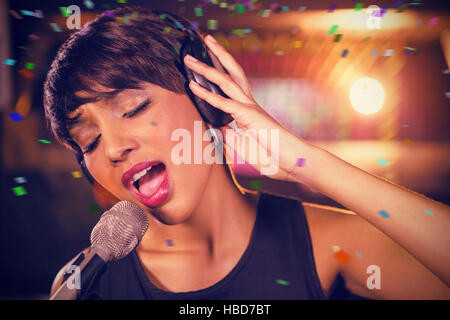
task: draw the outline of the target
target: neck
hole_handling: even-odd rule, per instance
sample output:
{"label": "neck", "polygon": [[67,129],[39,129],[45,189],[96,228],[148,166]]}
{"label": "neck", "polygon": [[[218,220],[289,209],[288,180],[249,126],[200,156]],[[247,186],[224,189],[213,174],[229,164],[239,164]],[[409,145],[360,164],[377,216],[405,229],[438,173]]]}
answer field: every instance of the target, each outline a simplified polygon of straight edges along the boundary
{"label": "neck", "polygon": [[[256,218],[257,205],[259,196],[250,194],[242,195],[235,185],[223,164],[213,164],[211,170],[210,176],[201,200],[190,216],[182,223],[175,225],[164,225],[151,216],[150,226],[151,232],[147,232],[137,250],[150,251],[178,251],[203,252],[213,257],[220,256],[236,242],[248,241]],[[170,239],[176,247],[170,247],[165,242]]]}

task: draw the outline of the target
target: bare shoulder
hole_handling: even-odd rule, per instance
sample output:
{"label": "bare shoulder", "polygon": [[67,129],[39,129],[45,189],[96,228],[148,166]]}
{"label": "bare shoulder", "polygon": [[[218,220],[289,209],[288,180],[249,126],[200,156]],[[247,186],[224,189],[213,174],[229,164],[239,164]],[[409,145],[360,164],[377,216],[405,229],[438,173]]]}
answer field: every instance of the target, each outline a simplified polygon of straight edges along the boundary
{"label": "bare shoulder", "polygon": [[[450,295],[448,287],[402,247],[388,236],[364,219],[351,211],[309,203],[303,203],[304,208],[310,230],[317,271],[325,292],[329,294],[330,287],[338,273],[341,273],[345,281],[347,289],[354,294],[372,299],[448,299]],[[344,256],[349,259],[338,261],[334,256],[333,246],[337,246],[345,252]],[[378,287],[368,284],[368,280],[374,279],[376,272],[379,279]]]}
{"label": "bare shoulder", "polygon": [[355,214],[351,211],[333,207],[306,202],[302,202],[307,220],[310,233],[316,267],[317,272],[325,295],[328,296],[331,292],[333,284],[338,274],[341,270],[341,266],[337,260],[333,256],[333,246],[338,246],[342,247],[348,235],[343,230],[344,226],[349,224],[350,221],[355,219]]}
{"label": "bare shoulder", "polygon": [[50,297],[58,290],[61,285],[63,281],[63,277],[65,273],[69,268],[81,254],[87,255],[89,248],[86,248],[83,250],[61,268],[55,277],[53,281],[50,293]]}

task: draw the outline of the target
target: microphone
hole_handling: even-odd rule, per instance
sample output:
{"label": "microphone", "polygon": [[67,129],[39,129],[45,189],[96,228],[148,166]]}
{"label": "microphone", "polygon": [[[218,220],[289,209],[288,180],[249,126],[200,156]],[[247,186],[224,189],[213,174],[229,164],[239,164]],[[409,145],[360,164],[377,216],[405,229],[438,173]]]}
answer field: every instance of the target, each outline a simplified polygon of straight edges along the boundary
{"label": "microphone", "polygon": [[140,207],[133,203],[128,201],[120,201],[109,210],[103,213],[98,222],[93,229],[90,237],[91,245],[89,252],[86,257],[81,263],[54,294],[49,300],[74,300],[78,298],[82,288],[87,288],[97,275],[103,268],[107,262],[124,258],[135,248],[148,228],[148,219],[146,214]]}

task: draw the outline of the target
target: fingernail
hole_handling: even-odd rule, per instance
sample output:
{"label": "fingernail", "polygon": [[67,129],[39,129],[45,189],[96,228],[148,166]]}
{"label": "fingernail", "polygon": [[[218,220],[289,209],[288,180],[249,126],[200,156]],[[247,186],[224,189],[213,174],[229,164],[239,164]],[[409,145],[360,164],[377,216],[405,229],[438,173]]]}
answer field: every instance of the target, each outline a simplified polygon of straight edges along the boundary
{"label": "fingernail", "polygon": [[217,42],[214,37],[210,36],[212,35],[207,35],[206,39],[211,42],[215,44],[217,44]]}
{"label": "fingernail", "polygon": [[197,62],[198,60],[190,55],[188,54],[187,53],[186,58],[187,60],[191,62]]}

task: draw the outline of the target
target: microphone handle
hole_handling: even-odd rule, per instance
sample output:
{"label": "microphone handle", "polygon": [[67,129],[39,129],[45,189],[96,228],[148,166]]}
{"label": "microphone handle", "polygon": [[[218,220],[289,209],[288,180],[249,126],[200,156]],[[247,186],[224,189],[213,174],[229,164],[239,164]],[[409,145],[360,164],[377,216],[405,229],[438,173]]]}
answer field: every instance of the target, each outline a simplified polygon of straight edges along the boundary
{"label": "microphone handle", "polygon": [[[106,264],[105,260],[105,255],[103,250],[95,250],[98,248],[93,248],[91,247],[90,251],[84,260],[80,264],[78,267],[79,272],[73,271],[71,275],[63,283],[50,299],[51,300],[75,300],[79,298],[81,290],[85,290],[90,283],[103,268]],[[79,287],[76,285],[79,284]]]}

